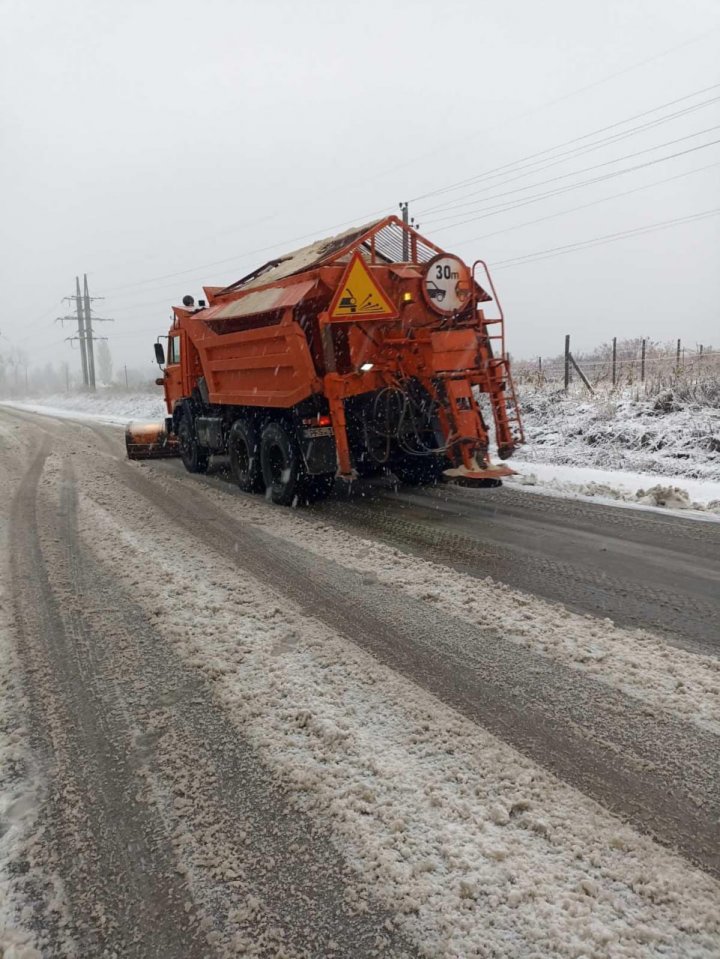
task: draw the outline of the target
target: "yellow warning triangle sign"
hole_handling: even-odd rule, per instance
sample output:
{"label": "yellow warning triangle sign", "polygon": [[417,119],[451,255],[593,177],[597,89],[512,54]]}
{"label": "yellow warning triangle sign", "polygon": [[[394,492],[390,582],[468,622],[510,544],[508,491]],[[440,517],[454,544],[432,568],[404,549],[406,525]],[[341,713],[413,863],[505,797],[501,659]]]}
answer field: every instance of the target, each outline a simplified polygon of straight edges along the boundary
{"label": "yellow warning triangle sign", "polygon": [[371,275],[361,255],[355,251],[330,305],[329,314],[330,320],[346,320],[351,321],[395,318],[399,313]]}

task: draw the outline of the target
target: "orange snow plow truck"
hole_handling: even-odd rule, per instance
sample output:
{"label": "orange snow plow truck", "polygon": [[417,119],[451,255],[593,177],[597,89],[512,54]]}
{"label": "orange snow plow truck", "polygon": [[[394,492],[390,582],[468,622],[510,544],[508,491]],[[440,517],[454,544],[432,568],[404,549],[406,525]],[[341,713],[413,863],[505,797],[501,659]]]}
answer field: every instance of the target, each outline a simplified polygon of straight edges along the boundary
{"label": "orange snow plow truck", "polygon": [[[166,353],[160,337],[155,345],[169,415],[163,426],[129,426],[126,437],[129,458],[179,455],[190,472],[205,472],[212,453],[228,454],[233,477],[243,491],[266,491],[274,502],[287,505],[326,497],[335,482],[387,470],[405,484],[424,484],[443,478],[469,485],[494,486],[513,470],[490,461],[487,416],[492,416],[499,459],[507,459],[524,438],[505,347],[503,316],[485,264],[478,260],[472,267],[431,243],[397,217],[391,216],[274,259],[225,289],[205,287],[206,301],[187,296],[174,312]],[[484,304],[495,299],[494,318],[486,318]],[[480,270],[490,295],[475,276]]]}

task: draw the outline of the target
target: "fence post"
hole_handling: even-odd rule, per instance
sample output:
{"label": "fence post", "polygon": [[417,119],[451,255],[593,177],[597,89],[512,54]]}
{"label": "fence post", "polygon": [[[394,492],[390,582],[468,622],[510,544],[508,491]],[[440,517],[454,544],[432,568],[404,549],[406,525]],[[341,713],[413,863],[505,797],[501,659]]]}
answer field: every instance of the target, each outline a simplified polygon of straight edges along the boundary
{"label": "fence post", "polygon": [[617,349],[617,338],[613,337],[612,367],[612,386],[615,387],[616,385]]}
{"label": "fence post", "polygon": [[565,354],[564,377],[564,389],[567,394],[569,388],[570,378],[570,335],[565,335]]}
{"label": "fence post", "polygon": [[570,353],[570,359],[573,366],[576,371],[580,377],[582,381],[590,393],[590,394],[594,395],[594,391],[590,383],[580,367],[572,355]]}
{"label": "fence post", "polygon": [[679,338],[677,341],[676,364],[676,372],[679,372],[680,367],[681,345],[681,341]]}
{"label": "fence post", "polygon": [[645,372],[646,350],[646,341],[643,337],[642,343],[641,354],[641,383],[644,383],[645,379]]}

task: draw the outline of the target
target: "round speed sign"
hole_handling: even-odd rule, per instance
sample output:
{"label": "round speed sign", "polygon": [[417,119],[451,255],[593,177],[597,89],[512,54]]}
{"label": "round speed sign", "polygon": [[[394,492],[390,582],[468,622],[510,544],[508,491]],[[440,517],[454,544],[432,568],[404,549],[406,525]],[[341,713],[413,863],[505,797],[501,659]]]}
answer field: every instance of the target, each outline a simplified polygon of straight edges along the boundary
{"label": "round speed sign", "polygon": [[471,294],[472,282],[469,268],[457,257],[453,255],[440,254],[427,264],[423,287],[426,301],[431,308],[442,315],[453,315],[464,309]]}

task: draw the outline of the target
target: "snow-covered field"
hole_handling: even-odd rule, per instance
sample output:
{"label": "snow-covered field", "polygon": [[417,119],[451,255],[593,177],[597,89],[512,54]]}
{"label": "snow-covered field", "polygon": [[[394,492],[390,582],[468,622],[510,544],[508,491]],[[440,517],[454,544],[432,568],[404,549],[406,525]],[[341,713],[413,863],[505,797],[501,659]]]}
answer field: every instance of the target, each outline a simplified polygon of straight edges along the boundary
{"label": "snow-covered field", "polygon": [[680,401],[668,390],[654,398],[636,398],[631,391],[616,394],[606,393],[593,397],[575,392],[565,396],[563,391],[550,387],[540,389],[524,386],[519,397],[529,442],[520,458],[528,462],[550,463],[649,474],[665,477],[720,481],[720,409]]}
{"label": "snow-covered field", "polygon": [[549,386],[543,389],[524,386],[519,393],[527,441],[512,463],[521,474],[518,482],[529,488],[604,501],[668,509],[700,511],[711,517],[720,515],[720,409],[679,401],[669,390],[651,399],[638,398],[631,389],[615,394],[606,392],[594,397],[575,391],[566,396],[563,391]]}
{"label": "snow-covered field", "polygon": [[56,416],[60,418],[87,418],[110,424],[123,425],[133,420],[146,421],[160,420],[167,414],[161,388],[154,391],[134,393],[112,389],[100,390],[96,393],[61,393],[25,400],[4,400],[0,402],[22,409]]}
{"label": "snow-covered field", "polygon": [[[716,520],[720,515],[720,409],[682,407],[677,410],[666,396],[662,401],[635,401],[632,397],[595,399],[524,387],[521,397],[527,441],[511,463],[519,475],[508,484],[521,484],[526,490],[650,509],[681,510],[687,515]],[[155,392],[133,393],[117,390],[101,390],[95,394],[71,393],[58,394],[31,401],[4,401],[21,408],[62,417],[81,417],[118,425],[134,420],[159,421],[167,414],[160,388]]]}

